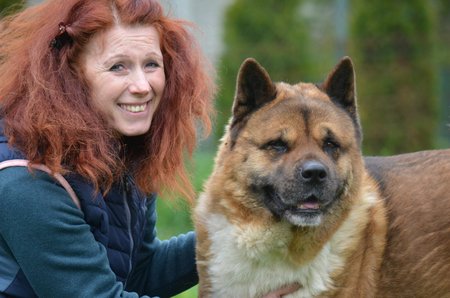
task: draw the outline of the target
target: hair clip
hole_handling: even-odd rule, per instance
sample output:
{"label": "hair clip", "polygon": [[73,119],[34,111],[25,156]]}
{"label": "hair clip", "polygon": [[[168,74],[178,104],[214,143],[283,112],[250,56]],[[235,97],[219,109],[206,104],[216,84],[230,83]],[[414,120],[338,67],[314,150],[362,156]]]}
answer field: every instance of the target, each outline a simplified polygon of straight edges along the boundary
{"label": "hair clip", "polygon": [[50,47],[59,50],[68,42],[70,41],[70,37],[67,32],[67,27],[70,25],[66,25],[63,21],[58,24],[58,28],[59,32],[57,36],[53,39],[52,39],[50,43]]}
{"label": "hair clip", "polygon": [[58,24],[59,28],[59,35],[61,35],[65,33],[66,31],[66,24],[65,26],[64,22],[61,22]]}

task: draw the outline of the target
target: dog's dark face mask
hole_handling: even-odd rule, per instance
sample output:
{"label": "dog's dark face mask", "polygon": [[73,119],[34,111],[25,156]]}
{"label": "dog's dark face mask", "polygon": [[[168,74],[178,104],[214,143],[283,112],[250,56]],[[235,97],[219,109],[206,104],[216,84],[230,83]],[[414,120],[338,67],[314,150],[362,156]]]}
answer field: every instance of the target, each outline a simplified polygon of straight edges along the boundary
{"label": "dog's dark face mask", "polygon": [[360,151],[361,134],[356,109],[353,72],[351,61],[345,58],[332,72],[323,85],[304,84],[290,85],[282,83],[273,84],[265,70],[255,60],[246,60],[240,70],[230,129],[230,150],[241,150],[245,157],[238,169],[248,174],[247,186],[257,200],[253,205],[266,207],[277,220],[285,220],[296,226],[316,226],[321,224],[327,215],[341,212],[351,203],[345,201],[357,181],[355,180],[362,165]]}

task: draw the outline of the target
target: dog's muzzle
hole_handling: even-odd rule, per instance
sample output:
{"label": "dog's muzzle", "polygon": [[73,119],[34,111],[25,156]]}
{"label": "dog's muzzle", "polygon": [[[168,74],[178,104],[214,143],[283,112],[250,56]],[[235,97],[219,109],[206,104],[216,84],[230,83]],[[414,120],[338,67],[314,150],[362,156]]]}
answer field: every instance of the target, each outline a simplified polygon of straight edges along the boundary
{"label": "dog's muzzle", "polygon": [[334,177],[335,175],[325,164],[317,160],[308,160],[303,162],[295,168],[293,175],[289,176],[282,175],[273,180],[275,182],[270,185],[266,185],[263,189],[265,198],[264,203],[272,212],[277,218],[284,218],[295,225],[305,225],[309,226],[319,224],[322,216],[329,208],[337,196],[339,185]]}

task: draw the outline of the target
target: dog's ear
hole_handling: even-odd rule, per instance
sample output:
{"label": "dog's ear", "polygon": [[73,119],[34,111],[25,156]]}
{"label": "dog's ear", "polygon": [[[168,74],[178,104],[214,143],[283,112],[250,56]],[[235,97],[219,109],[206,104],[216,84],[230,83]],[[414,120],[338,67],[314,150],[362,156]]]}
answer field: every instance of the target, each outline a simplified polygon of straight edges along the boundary
{"label": "dog's ear", "polygon": [[244,118],[249,114],[256,110],[266,103],[274,99],[276,95],[276,88],[266,70],[253,58],[249,58],[244,61],[239,70],[234,101],[232,109],[233,115],[233,121],[239,121]]}
{"label": "dog's ear", "polygon": [[343,108],[349,113],[353,116],[356,112],[356,101],[355,78],[353,65],[351,59],[348,57],[344,57],[335,67],[329,74],[323,85],[323,88],[333,102]]}
{"label": "dog's ear", "polygon": [[334,103],[345,110],[351,117],[355,124],[359,140],[361,141],[361,128],[357,108],[356,95],[355,76],[353,64],[349,57],[344,57],[329,74],[322,87],[323,89]]}
{"label": "dog's ear", "polygon": [[249,115],[267,103],[273,100],[276,96],[276,88],[269,75],[265,69],[253,58],[247,58],[242,64],[239,71],[237,79],[236,90],[232,111],[232,118],[230,126],[232,142],[233,144],[240,130],[245,124]]}

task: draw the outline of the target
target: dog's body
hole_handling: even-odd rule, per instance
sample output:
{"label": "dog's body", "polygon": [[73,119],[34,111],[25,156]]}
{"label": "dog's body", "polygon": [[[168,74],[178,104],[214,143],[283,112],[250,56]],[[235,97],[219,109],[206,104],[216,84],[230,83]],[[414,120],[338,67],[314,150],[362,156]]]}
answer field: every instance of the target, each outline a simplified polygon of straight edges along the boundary
{"label": "dog's body", "polygon": [[[394,190],[399,182],[395,179],[389,181],[389,175],[398,176],[385,162],[370,157],[367,162],[374,178],[367,172],[360,151],[361,132],[356,107],[353,66],[349,59],[344,59],[333,71],[322,86],[302,83],[295,85],[281,83],[273,84],[265,70],[252,59],[245,61],[239,74],[232,118],[219,150],[214,170],[196,207],[194,217],[197,233],[197,261],[200,280],[200,297],[260,297],[287,284],[300,283],[301,289],[286,297],[401,297],[393,295],[396,287],[405,293],[418,294],[403,297],[444,297],[450,293],[450,278],[450,219],[442,209],[425,209],[433,218],[439,211],[444,217],[438,227],[427,223],[427,233],[435,232],[439,234],[440,242],[433,238],[424,249],[430,249],[440,245],[437,252],[419,253],[405,244],[395,242],[416,239],[418,234],[407,226],[417,215],[421,202],[413,202],[413,187],[404,194],[411,194],[407,201],[417,207],[406,217],[402,218],[402,193]],[[449,195],[450,187],[444,186],[439,193],[445,196],[432,204],[450,207]],[[417,266],[420,255],[427,256],[433,263]],[[382,185],[389,202],[378,191],[378,182]],[[437,286],[428,292],[438,296],[424,295],[432,282]],[[450,173],[450,161],[446,162],[443,172]],[[441,157],[450,160],[449,153],[443,152]],[[408,286],[415,287],[413,292],[405,292]],[[399,249],[404,249],[409,255],[404,257]],[[405,272],[413,272],[413,277],[406,277]],[[394,161],[402,163],[402,156]],[[418,282],[411,285],[412,278]],[[442,257],[442,263],[435,257]]]}
{"label": "dog's body", "polygon": [[450,297],[450,150],[433,150],[388,157],[374,157],[366,158],[366,165],[372,175],[378,181],[380,191],[385,200],[385,205],[388,222],[387,243],[380,270],[381,274],[378,293],[380,297]]}

